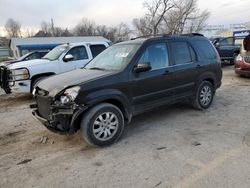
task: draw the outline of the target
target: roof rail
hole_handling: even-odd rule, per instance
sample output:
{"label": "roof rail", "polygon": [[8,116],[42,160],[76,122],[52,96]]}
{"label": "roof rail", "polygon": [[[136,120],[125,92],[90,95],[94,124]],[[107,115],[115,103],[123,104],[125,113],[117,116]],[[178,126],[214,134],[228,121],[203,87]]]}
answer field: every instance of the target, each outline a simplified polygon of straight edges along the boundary
{"label": "roof rail", "polygon": [[180,34],[183,36],[205,36],[203,34],[197,33],[188,33],[184,34]]}
{"label": "roof rail", "polygon": [[135,40],[140,38],[144,38],[157,37],[167,37],[171,35],[168,34],[158,34],[154,35],[146,35],[133,38],[131,38],[131,40]]}
{"label": "roof rail", "polygon": [[177,36],[205,36],[199,33],[185,33],[187,34],[174,35],[168,34],[164,34],[150,35],[141,36],[133,38],[131,38],[131,40],[135,40],[140,38],[144,38],[157,37],[162,37]]}

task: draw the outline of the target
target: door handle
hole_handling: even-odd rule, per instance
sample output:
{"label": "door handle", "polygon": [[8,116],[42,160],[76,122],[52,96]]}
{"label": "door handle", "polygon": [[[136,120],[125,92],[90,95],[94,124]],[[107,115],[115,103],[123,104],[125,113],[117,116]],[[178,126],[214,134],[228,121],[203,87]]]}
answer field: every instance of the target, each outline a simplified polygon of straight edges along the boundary
{"label": "door handle", "polygon": [[173,73],[172,71],[168,70],[167,70],[162,74],[165,75],[169,75]]}
{"label": "door handle", "polygon": [[198,65],[195,67],[199,69],[203,67],[202,66],[198,64]]}

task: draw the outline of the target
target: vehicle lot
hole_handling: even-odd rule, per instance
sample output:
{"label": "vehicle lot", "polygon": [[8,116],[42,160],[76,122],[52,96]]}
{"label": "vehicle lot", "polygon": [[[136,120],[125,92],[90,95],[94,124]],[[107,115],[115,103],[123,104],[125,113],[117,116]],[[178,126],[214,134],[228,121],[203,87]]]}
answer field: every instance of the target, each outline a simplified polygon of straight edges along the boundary
{"label": "vehicle lot", "polygon": [[84,142],[79,133],[72,136],[66,136],[58,135],[46,130],[31,114],[29,106],[32,102],[32,97],[25,95],[4,95],[0,96],[0,126],[1,130],[0,137],[0,187],[131,187],[250,187],[250,125],[249,121],[250,107],[250,80],[246,78],[235,77],[232,66],[225,66],[223,70],[223,85],[217,92],[213,105],[207,111],[197,111],[185,104],[179,104],[158,109],[136,117],[132,121],[126,128],[125,133],[120,141],[116,144],[106,148],[96,148],[90,147]]}

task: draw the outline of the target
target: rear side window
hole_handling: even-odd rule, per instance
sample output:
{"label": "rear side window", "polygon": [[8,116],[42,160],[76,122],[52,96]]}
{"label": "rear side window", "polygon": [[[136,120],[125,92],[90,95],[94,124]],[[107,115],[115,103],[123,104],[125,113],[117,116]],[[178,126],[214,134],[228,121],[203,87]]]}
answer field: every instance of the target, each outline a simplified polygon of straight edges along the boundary
{"label": "rear side window", "polygon": [[191,46],[190,48],[189,45],[185,42],[172,42],[171,45],[172,50],[175,63],[175,65],[179,65],[189,63],[191,63],[193,58],[195,57],[191,57],[196,55],[194,53],[193,50],[191,55],[190,50],[192,50]]}
{"label": "rear side window", "polygon": [[106,46],[104,45],[90,45],[90,48],[93,58],[97,56],[99,54],[106,49]]}
{"label": "rear side window", "polygon": [[202,54],[207,58],[210,59],[215,59],[217,58],[217,54],[216,54],[215,50],[210,42],[206,40],[198,40],[200,41],[195,41],[194,43]]}

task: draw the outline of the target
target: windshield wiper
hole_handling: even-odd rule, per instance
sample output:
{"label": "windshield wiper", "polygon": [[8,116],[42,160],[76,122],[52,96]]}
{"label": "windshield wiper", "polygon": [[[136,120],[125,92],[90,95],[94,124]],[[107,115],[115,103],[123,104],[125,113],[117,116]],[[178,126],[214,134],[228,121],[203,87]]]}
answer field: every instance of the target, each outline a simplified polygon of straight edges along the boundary
{"label": "windshield wiper", "polygon": [[98,67],[93,67],[88,69],[93,70],[101,70],[105,71],[106,69]]}

